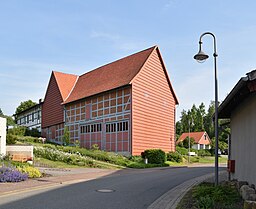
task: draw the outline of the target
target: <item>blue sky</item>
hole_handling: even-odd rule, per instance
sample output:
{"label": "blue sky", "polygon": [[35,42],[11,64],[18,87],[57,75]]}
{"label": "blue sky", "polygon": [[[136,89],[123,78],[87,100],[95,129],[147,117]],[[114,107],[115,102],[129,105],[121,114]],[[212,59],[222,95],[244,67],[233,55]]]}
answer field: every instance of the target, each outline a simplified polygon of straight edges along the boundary
{"label": "blue sky", "polygon": [[219,100],[222,101],[241,77],[256,67],[256,16],[255,11],[256,5],[255,1],[217,0],[212,1],[198,0],[132,0],[128,1],[108,0],[101,1],[97,0],[92,1],[78,0],[10,0],[6,1],[0,0],[0,107],[5,114],[10,115],[14,113],[17,106],[23,101],[30,99],[36,101],[44,97],[51,71],[53,70],[80,75],[97,67],[157,44],[160,49],[172,83],[180,103],[177,109],[177,121],[183,108],[188,109],[194,104],[198,105],[203,101],[208,109],[209,101],[214,99],[213,48],[212,38],[206,36],[203,40],[203,50],[211,56],[204,64],[199,64],[193,60],[193,56],[198,50],[198,42],[200,34],[207,31],[213,32],[217,38],[219,93]]}

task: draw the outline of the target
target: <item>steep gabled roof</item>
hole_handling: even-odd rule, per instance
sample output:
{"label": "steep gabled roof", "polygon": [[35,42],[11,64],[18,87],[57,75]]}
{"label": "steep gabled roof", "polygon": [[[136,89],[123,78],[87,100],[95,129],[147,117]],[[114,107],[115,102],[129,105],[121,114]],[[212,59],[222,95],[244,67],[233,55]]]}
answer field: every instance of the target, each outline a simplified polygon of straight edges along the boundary
{"label": "steep gabled roof", "polygon": [[139,72],[150,55],[156,47],[155,46],[139,52],[123,58],[113,62],[100,67],[94,70],[84,74],[79,77],[74,88],[64,103],[68,103],[103,92],[120,87],[126,85],[130,84],[131,81],[137,74]]}
{"label": "steep gabled roof", "polygon": [[195,141],[195,143],[199,143],[200,139],[206,134],[207,134],[207,133],[203,131],[201,132],[191,132],[189,133],[185,132],[187,133],[182,133],[182,134],[176,143],[177,145],[180,141],[181,143],[184,139],[185,140],[186,137],[190,136],[191,139],[192,137]]}
{"label": "steep gabled roof", "polygon": [[68,74],[60,72],[53,71],[53,74],[55,78],[60,92],[62,97],[63,101],[65,101],[69,95],[75,85],[76,82],[79,76],[71,74]]}

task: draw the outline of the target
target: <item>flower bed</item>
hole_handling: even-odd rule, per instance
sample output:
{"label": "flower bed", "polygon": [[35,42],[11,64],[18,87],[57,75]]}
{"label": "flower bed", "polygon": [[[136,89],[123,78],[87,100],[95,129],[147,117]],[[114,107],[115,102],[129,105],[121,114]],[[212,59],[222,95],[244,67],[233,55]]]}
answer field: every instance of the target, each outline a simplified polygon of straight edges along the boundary
{"label": "flower bed", "polygon": [[28,175],[23,173],[22,173],[14,168],[9,166],[10,167],[4,166],[3,165],[0,169],[0,182],[17,182],[24,181],[28,179]]}

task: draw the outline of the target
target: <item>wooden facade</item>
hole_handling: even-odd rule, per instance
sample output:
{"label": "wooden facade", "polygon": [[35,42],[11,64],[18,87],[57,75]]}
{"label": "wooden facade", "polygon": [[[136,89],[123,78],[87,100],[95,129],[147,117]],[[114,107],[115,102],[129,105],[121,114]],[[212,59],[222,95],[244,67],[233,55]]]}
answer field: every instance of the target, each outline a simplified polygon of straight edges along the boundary
{"label": "wooden facade", "polygon": [[[59,143],[63,141],[64,128],[68,127],[71,143],[79,141],[81,147],[91,148],[94,144],[98,145],[100,149],[130,155],[138,155],[146,149],[159,148],[167,152],[175,150],[175,106],[178,102],[172,87],[166,70],[158,48],[154,47],[127,57],[104,66],[81,76],[70,86],[70,92],[65,99],[61,94],[60,82],[56,82],[53,74],[48,87],[43,108],[43,131],[45,137],[50,140]],[[108,76],[109,84],[104,75]],[[91,85],[95,85],[94,89]],[[102,78],[105,83],[102,83]]]}
{"label": "wooden facade", "polygon": [[132,82],[132,134],[133,142],[132,146],[134,155],[138,155],[146,149],[154,148],[159,148],[165,151],[175,150],[175,106],[176,104],[175,97],[172,92],[168,82],[168,78],[158,50],[154,50],[138,75],[134,79]]}

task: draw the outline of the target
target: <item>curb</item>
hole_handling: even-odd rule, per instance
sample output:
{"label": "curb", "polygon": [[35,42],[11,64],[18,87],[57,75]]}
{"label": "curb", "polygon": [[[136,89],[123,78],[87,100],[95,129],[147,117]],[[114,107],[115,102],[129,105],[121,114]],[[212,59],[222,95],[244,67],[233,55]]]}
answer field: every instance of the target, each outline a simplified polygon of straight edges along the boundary
{"label": "curb", "polygon": [[[158,208],[165,209],[176,209],[177,206],[180,201],[190,188],[206,180],[206,179],[214,177],[214,173],[209,173],[211,174],[208,174],[186,181],[183,183],[170,190],[164,194],[152,203],[147,209],[160,209]],[[219,174],[225,173],[227,171],[220,171]]]}

